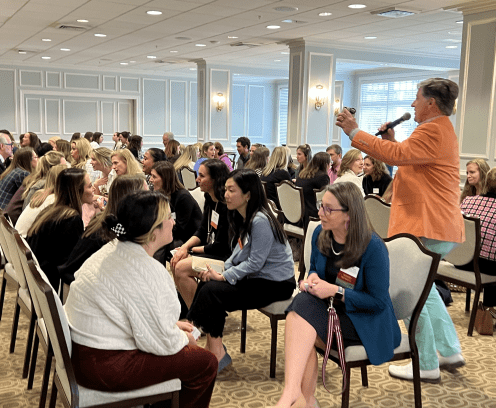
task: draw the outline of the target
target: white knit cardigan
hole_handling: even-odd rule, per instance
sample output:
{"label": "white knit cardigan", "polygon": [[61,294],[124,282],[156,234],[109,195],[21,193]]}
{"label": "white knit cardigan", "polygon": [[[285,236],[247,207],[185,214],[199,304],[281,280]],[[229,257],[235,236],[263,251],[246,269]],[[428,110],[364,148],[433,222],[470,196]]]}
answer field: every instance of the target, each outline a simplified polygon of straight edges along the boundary
{"label": "white knit cardigan", "polygon": [[114,240],[106,245],[88,259],[75,275],[75,280],[71,285],[68,298],[64,307],[70,324],[72,340],[79,344],[97,349],[110,350],[130,350],[137,349],[157,355],[174,355],[189,343],[187,336],[176,324],[180,314],[180,305],[174,283],[164,266],[146,253],[141,245]]}

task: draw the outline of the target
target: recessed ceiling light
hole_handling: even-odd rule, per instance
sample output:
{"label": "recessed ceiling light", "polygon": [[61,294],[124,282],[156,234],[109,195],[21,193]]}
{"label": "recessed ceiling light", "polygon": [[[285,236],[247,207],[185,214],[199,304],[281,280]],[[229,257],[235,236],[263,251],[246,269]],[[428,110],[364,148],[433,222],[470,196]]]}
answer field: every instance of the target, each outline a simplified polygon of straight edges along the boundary
{"label": "recessed ceiling light", "polygon": [[274,62],[281,62],[281,60],[277,59],[275,59]]}
{"label": "recessed ceiling light", "polygon": [[195,44],[196,47],[206,47],[206,44]]}
{"label": "recessed ceiling light", "polygon": [[62,48],[59,50],[67,52],[71,50],[68,48]]}
{"label": "recessed ceiling light", "polygon": [[99,37],[106,37],[106,35],[105,34],[97,33],[95,34],[94,35],[94,36]]}
{"label": "recessed ceiling light", "polygon": [[444,39],[441,41],[456,43],[461,43],[461,40],[460,39],[448,38],[449,39]]}
{"label": "recessed ceiling light", "polygon": [[240,37],[234,36],[229,36],[226,38],[231,39],[237,39]]}
{"label": "recessed ceiling light", "polygon": [[461,24],[463,24],[463,20],[458,20],[460,21],[456,21],[456,23]]}
{"label": "recessed ceiling light", "polygon": [[366,36],[363,38],[369,40],[373,39],[377,39],[377,37],[375,36]]}
{"label": "recessed ceiling light", "polygon": [[50,42],[53,40],[46,38],[42,39],[43,42]]}
{"label": "recessed ceiling light", "polygon": [[147,56],[147,58],[152,59],[156,59],[157,57],[152,55],[148,55],[150,56]]}
{"label": "recessed ceiling light", "polygon": [[131,63],[136,63],[136,61],[128,61]]}
{"label": "recessed ceiling light", "polygon": [[148,13],[146,14],[151,15],[162,15],[162,12],[161,11],[151,10],[146,12]]}
{"label": "recessed ceiling light", "polygon": [[265,27],[268,29],[278,29],[281,27],[277,25],[270,25]]}
{"label": "recessed ceiling light", "polygon": [[189,68],[190,71],[195,71],[198,69],[196,68]]}
{"label": "recessed ceiling light", "polygon": [[18,53],[21,54],[27,54],[27,52],[25,51],[19,50]]}
{"label": "recessed ceiling light", "polygon": [[332,15],[332,13],[330,12],[322,12],[318,14],[319,16],[324,17]]}
{"label": "recessed ceiling light", "polygon": [[85,19],[78,19],[77,22],[84,23],[88,23],[89,21]]}
{"label": "recessed ceiling light", "polygon": [[454,49],[458,48],[458,47],[454,45],[449,45],[451,46],[446,46],[447,49]]}
{"label": "recessed ceiling light", "polygon": [[176,50],[171,50],[170,53],[178,53],[178,51]]}
{"label": "recessed ceiling light", "polygon": [[285,51],[283,52],[281,52],[281,54],[286,55],[291,54],[289,52]]}
{"label": "recessed ceiling light", "polygon": [[286,23],[293,23],[293,20],[289,19],[284,19],[286,20],[282,20],[281,22]]}
{"label": "recessed ceiling light", "polygon": [[366,5],[360,4],[352,4],[348,6],[348,8],[355,9],[367,8],[366,7]]}
{"label": "recessed ceiling light", "polygon": [[47,56],[43,56],[40,58],[47,60],[51,59],[51,57]]}
{"label": "recessed ceiling light", "polygon": [[120,65],[128,65],[128,63],[126,62],[120,62]]}

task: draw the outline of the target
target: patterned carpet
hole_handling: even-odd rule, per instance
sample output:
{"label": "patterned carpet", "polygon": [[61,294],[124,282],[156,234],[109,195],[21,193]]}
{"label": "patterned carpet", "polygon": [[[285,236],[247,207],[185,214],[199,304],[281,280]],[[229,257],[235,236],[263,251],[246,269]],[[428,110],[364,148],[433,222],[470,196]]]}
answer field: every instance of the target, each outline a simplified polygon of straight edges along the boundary
{"label": "patterned carpet", "polygon": [[[275,403],[282,390],[284,375],[284,321],[279,325],[277,375],[275,379],[269,379],[269,361],[270,327],[268,318],[256,311],[249,311],[248,317],[247,351],[244,355],[239,352],[240,340],[239,330],[241,313],[233,313],[228,317],[224,341],[233,359],[233,365],[219,375],[211,403],[211,408],[261,408]],[[467,365],[453,373],[442,371],[442,384],[435,385],[422,383],[423,408],[455,408],[460,407],[477,408],[496,408],[496,339],[490,336],[481,336],[474,332],[474,337],[467,337],[468,315],[463,311],[464,303],[464,294],[454,294],[455,303],[449,309],[459,335]],[[44,358],[42,350],[38,359],[34,390],[26,391],[26,380],[21,380],[21,375],[28,323],[26,316],[21,316],[16,350],[14,354],[8,353],[15,293],[11,288],[7,293],[3,316],[0,325],[0,408],[37,407],[41,382],[42,364]],[[369,368],[369,388],[361,387],[359,371],[352,371],[350,403],[350,407],[359,408],[380,407],[384,408],[399,407],[413,407],[413,388],[411,383],[390,378],[387,372],[387,364],[377,367]],[[341,403],[339,392],[341,381],[341,372],[335,365],[329,363],[326,380],[333,394],[329,394],[324,390],[320,377],[316,395],[322,407],[339,407]],[[59,401],[57,407],[63,407]]]}

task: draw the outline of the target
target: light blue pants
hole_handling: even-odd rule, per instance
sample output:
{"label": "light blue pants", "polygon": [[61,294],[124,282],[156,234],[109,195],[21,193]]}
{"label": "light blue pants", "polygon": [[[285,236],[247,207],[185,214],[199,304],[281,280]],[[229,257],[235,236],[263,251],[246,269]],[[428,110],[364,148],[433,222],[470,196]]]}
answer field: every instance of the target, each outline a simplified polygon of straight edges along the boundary
{"label": "light blue pants", "polygon": [[[434,284],[433,284],[425,304],[420,314],[416,331],[416,343],[418,348],[420,365],[420,370],[432,370],[439,367],[437,351],[443,356],[447,357],[461,352],[461,346],[454,325],[444,304]],[[421,240],[425,247],[433,252],[439,253],[443,257],[458,245],[456,243],[446,242],[423,238]],[[410,321],[410,317],[403,320],[408,329]]]}

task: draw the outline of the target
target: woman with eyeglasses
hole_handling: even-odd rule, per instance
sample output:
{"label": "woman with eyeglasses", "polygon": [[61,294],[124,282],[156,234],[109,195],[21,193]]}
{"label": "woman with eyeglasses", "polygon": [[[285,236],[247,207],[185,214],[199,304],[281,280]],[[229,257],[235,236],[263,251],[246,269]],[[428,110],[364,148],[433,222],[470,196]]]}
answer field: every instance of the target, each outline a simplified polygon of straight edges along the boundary
{"label": "woman with eyeglasses", "polygon": [[300,282],[300,292],[286,311],[285,346],[285,387],[276,407],[293,407],[318,406],[314,396],[317,379],[317,357],[314,346],[325,349],[328,329],[328,298],[334,297],[333,303],[340,321],[344,347],[355,345],[363,345],[372,364],[378,365],[391,359],[401,340],[401,334],[389,294],[389,259],[385,244],[372,230],[368,222],[361,192],[353,183],[346,182],[327,186],[319,212],[321,225],[316,228],[312,238],[311,264],[307,279]]}

